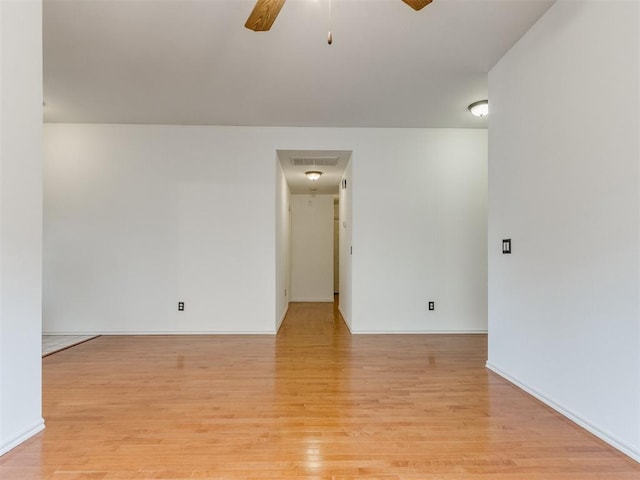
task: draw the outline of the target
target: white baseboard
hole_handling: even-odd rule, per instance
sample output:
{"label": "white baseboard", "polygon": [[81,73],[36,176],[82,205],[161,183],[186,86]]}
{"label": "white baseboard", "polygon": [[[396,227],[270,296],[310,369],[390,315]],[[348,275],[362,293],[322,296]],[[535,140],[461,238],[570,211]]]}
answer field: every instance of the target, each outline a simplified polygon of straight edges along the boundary
{"label": "white baseboard", "polygon": [[283,314],[280,319],[277,325],[276,326],[276,333],[277,333],[282,325],[285,318],[288,312],[289,308],[289,303],[288,303]]}
{"label": "white baseboard", "polygon": [[381,335],[486,335],[488,330],[445,330],[447,331],[439,330],[362,330],[364,331],[356,330],[351,333],[358,335],[362,334]]}
{"label": "white baseboard", "polygon": [[0,457],[33,436],[44,430],[45,426],[44,420],[42,417],[38,422],[27,429],[13,438],[4,443],[0,447]]}
{"label": "white baseboard", "polygon": [[351,326],[340,305],[338,305],[338,309],[345,323],[351,334],[356,335],[441,335],[445,334],[450,335],[466,335],[470,334],[477,335],[486,335],[488,330],[450,330],[444,331],[440,330],[436,331],[432,330],[354,330]]}
{"label": "white baseboard", "polygon": [[486,367],[490,370],[532,396],[564,416],[576,424],[602,440],[614,448],[640,463],[640,452],[630,445],[611,434],[601,429],[568,408],[532,387],[519,381],[509,374],[487,361]]}
{"label": "white baseboard", "polygon": [[74,332],[64,331],[60,332],[44,331],[42,333],[43,336],[98,336],[102,334],[103,333],[95,332]]}
{"label": "white baseboard", "polygon": [[338,305],[338,311],[339,311],[344,323],[347,327],[350,333],[353,334],[350,323],[347,319],[342,310],[340,305]]}
{"label": "white baseboard", "polygon": [[[158,335],[271,335],[275,334],[282,324],[287,313],[286,311],[274,331],[111,331],[89,332],[44,332],[43,335],[85,336],[107,336],[111,335],[116,336],[120,335],[143,336],[147,335],[151,336]],[[352,334],[358,334],[387,335],[391,334],[404,335],[413,334],[417,335],[454,334],[460,335],[471,334],[487,334],[487,330],[453,330],[449,331],[417,330],[366,330],[360,331],[352,330],[344,315],[340,309],[339,309],[347,326]]]}
{"label": "white baseboard", "polygon": [[44,332],[43,335],[87,336],[91,335],[100,336],[107,336],[111,335],[115,336],[120,335],[143,336],[147,335],[151,336],[156,335],[273,335],[277,332],[275,330],[263,331],[110,331],[88,332]]}

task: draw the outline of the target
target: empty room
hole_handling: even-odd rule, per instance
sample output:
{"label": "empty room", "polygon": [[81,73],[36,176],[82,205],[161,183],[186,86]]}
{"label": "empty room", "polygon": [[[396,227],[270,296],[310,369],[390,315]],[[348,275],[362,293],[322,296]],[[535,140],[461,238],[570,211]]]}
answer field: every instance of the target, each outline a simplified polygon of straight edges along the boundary
{"label": "empty room", "polygon": [[[623,0],[0,0],[0,478],[4,480],[369,479],[640,480],[640,2]],[[43,338],[89,340],[43,356]]]}

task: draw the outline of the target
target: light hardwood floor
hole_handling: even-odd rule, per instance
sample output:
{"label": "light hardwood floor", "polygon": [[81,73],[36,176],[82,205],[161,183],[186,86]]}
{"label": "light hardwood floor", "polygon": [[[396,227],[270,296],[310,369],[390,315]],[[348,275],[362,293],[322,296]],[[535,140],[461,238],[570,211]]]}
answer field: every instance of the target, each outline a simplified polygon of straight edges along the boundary
{"label": "light hardwood floor", "polygon": [[640,480],[640,466],[484,368],[486,357],[486,335],[442,335],[350,336],[331,304],[294,304],[278,336],[105,336],[44,358],[44,412],[47,430],[0,458],[1,480],[294,479],[305,479],[558,480]]}

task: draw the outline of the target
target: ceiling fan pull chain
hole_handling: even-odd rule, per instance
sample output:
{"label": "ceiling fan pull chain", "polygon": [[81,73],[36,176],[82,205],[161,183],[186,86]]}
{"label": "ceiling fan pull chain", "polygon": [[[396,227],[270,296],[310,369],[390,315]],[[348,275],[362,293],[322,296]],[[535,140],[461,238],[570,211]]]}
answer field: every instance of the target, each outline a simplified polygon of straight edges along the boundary
{"label": "ceiling fan pull chain", "polygon": [[332,13],[332,0],[329,0],[329,28],[327,40],[329,45],[331,45],[333,41],[332,32],[331,33]]}

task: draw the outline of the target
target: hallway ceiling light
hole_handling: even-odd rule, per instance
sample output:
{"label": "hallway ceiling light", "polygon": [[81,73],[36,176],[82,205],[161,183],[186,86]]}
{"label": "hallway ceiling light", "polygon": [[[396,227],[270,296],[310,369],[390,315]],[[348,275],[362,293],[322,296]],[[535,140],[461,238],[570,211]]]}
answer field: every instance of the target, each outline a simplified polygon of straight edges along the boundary
{"label": "hallway ceiling light", "polygon": [[318,180],[322,174],[322,172],[318,171],[306,171],[305,174],[309,180],[314,181]]}
{"label": "hallway ceiling light", "polygon": [[489,114],[488,100],[482,100],[473,103],[468,106],[469,111],[475,116],[483,118]]}

